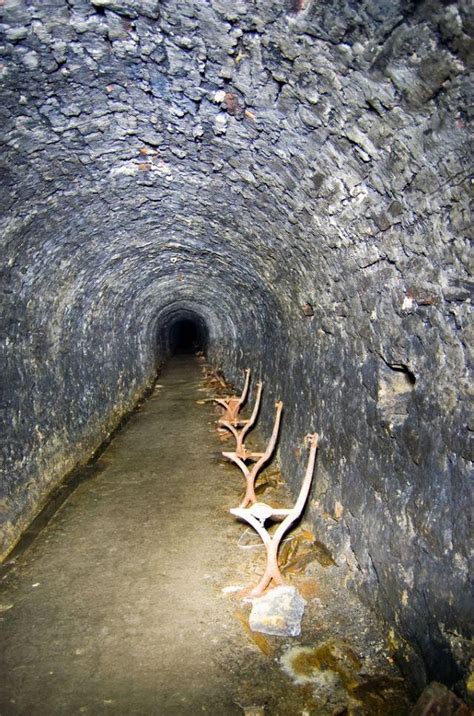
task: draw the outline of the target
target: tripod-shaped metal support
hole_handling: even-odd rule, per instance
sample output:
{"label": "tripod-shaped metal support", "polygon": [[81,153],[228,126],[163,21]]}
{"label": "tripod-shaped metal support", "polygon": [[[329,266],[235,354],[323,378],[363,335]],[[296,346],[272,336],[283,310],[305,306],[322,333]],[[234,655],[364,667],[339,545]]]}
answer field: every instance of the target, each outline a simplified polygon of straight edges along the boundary
{"label": "tripod-shaped metal support", "polygon": [[[306,472],[298,498],[293,508],[289,509],[276,509],[264,503],[255,503],[248,509],[240,508],[230,509],[231,513],[246,521],[257,531],[265,545],[267,554],[267,564],[265,572],[257,586],[249,593],[253,596],[260,596],[272,581],[277,585],[285,583],[278,567],[278,551],[281,540],[287,530],[298,518],[302,512],[310,490],[313,474],[318,441],[318,434],[308,436],[310,443],[310,450]],[[273,535],[270,535],[264,525],[267,519],[277,520],[284,519]]]}
{"label": "tripod-shaped metal support", "polygon": [[231,421],[236,420],[239,412],[247,397],[250,380],[250,369],[245,369],[245,380],[242,392],[240,396],[230,396],[222,398],[214,398],[212,399],[226,409],[221,419]]}
{"label": "tripod-shaped metal support", "polygon": [[[275,404],[276,410],[274,424],[271,436],[266,449],[264,453],[255,453],[246,451],[244,447],[240,456],[235,452],[223,452],[222,454],[239,466],[243,473],[246,480],[246,490],[245,495],[240,505],[241,508],[245,508],[248,504],[252,504],[256,502],[255,487],[255,482],[259,472],[272,455],[278,436],[281,418],[283,403],[280,401]],[[251,468],[245,464],[245,460],[257,460]]]}
{"label": "tripod-shaped metal support", "polygon": [[247,420],[237,418],[232,421],[226,420],[223,418],[219,419],[218,423],[232,433],[236,441],[236,446],[235,453],[239,458],[244,458],[252,453],[247,453],[244,444],[245,438],[255,424],[260,407],[263,384],[260,380],[257,384],[257,389],[254,407],[251,417]]}

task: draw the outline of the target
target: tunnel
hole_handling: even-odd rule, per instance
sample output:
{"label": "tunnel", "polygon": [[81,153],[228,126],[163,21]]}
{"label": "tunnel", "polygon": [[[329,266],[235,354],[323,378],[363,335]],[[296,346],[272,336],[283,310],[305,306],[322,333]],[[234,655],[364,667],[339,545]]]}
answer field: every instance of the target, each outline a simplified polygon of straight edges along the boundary
{"label": "tunnel", "polygon": [[430,682],[440,682],[467,701],[472,607],[469,577],[471,521],[469,395],[470,296],[470,104],[473,10],[468,0],[369,0],[365,1],[269,0],[6,0],[0,4],[1,53],[2,187],[1,348],[3,461],[0,502],[0,555],[7,566],[18,542],[70,472],[85,465],[160,378],[163,367],[199,355],[239,391],[245,368],[266,382],[258,429],[269,437],[276,399],[286,406],[276,458],[293,496],[298,494],[306,433],[320,433],[317,465],[305,514],[319,539],[348,570],[347,590],[375,613],[398,668],[417,697]]}
{"label": "tunnel", "polygon": [[200,335],[198,327],[192,320],[186,319],[181,319],[173,324],[170,329],[170,341],[173,354],[180,353],[185,353],[194,352],[198,350],[202,350],[203,344],[200,339]]}
{"label": "tunnel", "polygon": [[158,328],[159,334],[157,337],[157,351],[166,346],[166,355],[170,356],[181,353],[207,353],[208,335],[208,328],[204,318],[198,314],[192,311],[179,310],[171,313],[167,318],[162,320]]}

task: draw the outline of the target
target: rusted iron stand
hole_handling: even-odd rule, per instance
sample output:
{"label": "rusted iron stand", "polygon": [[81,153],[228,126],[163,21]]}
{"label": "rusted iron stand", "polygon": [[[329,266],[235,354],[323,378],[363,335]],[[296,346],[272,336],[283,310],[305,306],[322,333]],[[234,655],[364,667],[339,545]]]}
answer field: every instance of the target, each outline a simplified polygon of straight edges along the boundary
{"label": "rusted iron stand", "polygon": [[244,457],[247,453],[245,449],[244,442],[245,438],[255,424],[258,414],[260,406],[263,387],[262,381],[257,382],[257,388],[255,402],[251,417],[247,420],[237,418],[233,421],[227,420],[223,418],[219,419],[218,424],[229,430],[233,435],[236,441],[236,445],[235,454],[240,458]]}
{"label": "rusted iron stand", "polygon": [[[249,593],[253,596],[260,596],[272,581],[277,585],[285,583],[278,566],[278,551],[281,540],[288,529],[300,516],[306,503],[311,486],[319,437],[316,433],[308,436],[310,448],[307,469],[298,498],[293,508],[289,509],[282,509],[274,508],[264,503],[253,503],[250,508],[235,508],[230,510],[231,513],[247,522],[257,531],[265,546],[267,554],[267,563],[265,572],[260,581]],[[265,527],[266,520],[278,520],[284,519],[272,536]]]}
{"label": "rusted iron stand", "polygon": [[[255,487],[255,482],[259,472],[270,458],[274,450],[278,436],[281,419],[281,415],[284,404],[280,401],[275,404],[276,410],[275,418],[272,433],[265,452],[261,453],[256,453],[245,450],[241,450],[240,455],[236,452],[222,452],[223,455],[234,462],[241,470],[246,480],[246,490],[245,495],[240,505],[242,509],[248,505],[256,502]],[[257,460],[250,469],[246,464],[246,460],[252,461]]]}
{"label": "rusted iron stand", "polygon": [[245,370],[245,380],[242,392],[240,396],[230,396],[222,398],[217,397],[213,398],[214,401],[223,407],[225,411],[221,419],[232,421],[236,420],[239,412],[247,397],[250,380],[250,370],[249,368]]}

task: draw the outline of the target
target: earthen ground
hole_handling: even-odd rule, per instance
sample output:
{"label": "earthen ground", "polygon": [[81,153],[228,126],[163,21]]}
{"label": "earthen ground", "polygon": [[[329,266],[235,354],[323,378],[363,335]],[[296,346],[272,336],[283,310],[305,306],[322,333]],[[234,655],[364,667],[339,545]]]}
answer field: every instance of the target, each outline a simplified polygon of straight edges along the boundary
{"label": "earthen ground", "polygon": [[[216,433],[217,410],[205,399],[210,396],[195,356],[178,356],[166,366],[151,397],[137,410],[82,481],[28,548],[5,570],[0,592],[0,714],[56,715],[85,714],[315,714],[406,714],[410,708],[405,690],[371,614],[349,595],[345,582],[349,576],[340,565],[323,566],[315,559],[286,574],[308,599],[301,636],[295,639],[252,635],[246,622],[250,607],[235,589],[252,585],[262,571],[264,557],[256,539],[228,511],[238,503],[244,484],[239,470],[222,459],[219,452],[231,446]],[[337,664],[332,681],[318,671],[313,681],[300,685],[282,668],[281,657],[296,645],[318,647],[329,643],[331,649],[354,654],[360,662],[355,687],[341,682]],[[263,474],[260,484],[270,481],[261,500],[292,504],[285,487],[274,483],[278,473],[273,463]],[[302,536],[305,525],[299,525],[294,534]]]}

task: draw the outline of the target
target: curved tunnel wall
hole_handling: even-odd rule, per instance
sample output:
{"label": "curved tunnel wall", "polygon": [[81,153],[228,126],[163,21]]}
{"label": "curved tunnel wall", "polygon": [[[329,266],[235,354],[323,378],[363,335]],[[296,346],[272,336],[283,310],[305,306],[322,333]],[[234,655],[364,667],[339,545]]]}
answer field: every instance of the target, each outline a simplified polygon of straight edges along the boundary
{"label": "curved tunnel wall", "polygon": [[247,364],[267,381],[262,425],[268,429],[276,397],[286,402],[279,459],[295,491],[301,476],[301,440],[309,430],[323,435],[310,512],[320,536],[353,568],[355,585],[386,621],[393,648],[419,686],[427,677],[455,682],[465,666],[468,560],[467,416],[462,397],[467,388],[468,304],[468,78],[472,17],[469,3],[383,1],[323,4],[310,0],[277,4],[272,1],[57,0],[41,3],[7,0],[2,7],[2,124],[6,148],[2,182],[7,194],[2,222],[2,293],[5,460],[0,507],[4,522],[2,550],[6,552],[66,470],[89,455],[153,379],[156,365],[169,352],[163,333],[172,316],[186,311],[201,315],[209,329],[208,357],[236,383]]}

